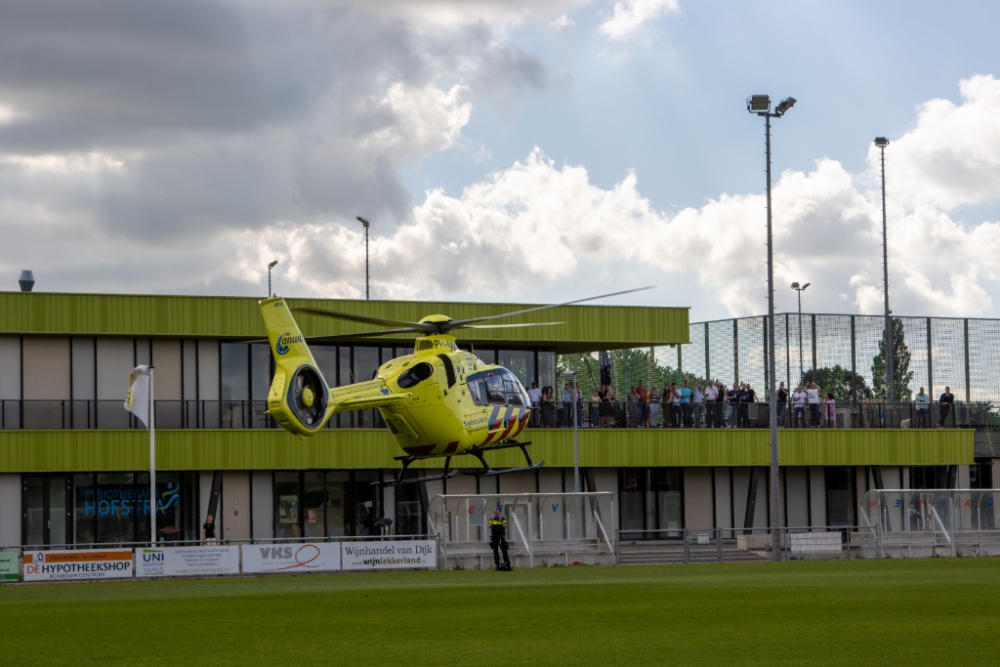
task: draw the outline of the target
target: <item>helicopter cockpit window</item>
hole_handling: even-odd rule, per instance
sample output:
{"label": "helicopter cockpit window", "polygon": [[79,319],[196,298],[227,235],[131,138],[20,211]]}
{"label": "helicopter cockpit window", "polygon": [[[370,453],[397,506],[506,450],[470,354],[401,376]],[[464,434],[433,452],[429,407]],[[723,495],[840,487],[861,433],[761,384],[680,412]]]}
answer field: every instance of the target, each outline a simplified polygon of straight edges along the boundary
{"label": "helicopter cockpit window", "polygon": [[488,402],[492,404],[506,404],[503,379],[498,375],[488,375],[484,378],[486,386]]}
{"label": "helicopter cockpit window", "polygon": [[468,383],[469,392],[474,404],[478,406],[484,406],[488,404],[486,397],[486,390],[484,382],[482,378],[470,379]]}
{"label": "helicopter cockpit window", "polygon": [[504,387],[507,398],[508,405],[519,406],[524,406],[528,405],[528,398],[524,389],[514,374],[504,369],[503,376]]}

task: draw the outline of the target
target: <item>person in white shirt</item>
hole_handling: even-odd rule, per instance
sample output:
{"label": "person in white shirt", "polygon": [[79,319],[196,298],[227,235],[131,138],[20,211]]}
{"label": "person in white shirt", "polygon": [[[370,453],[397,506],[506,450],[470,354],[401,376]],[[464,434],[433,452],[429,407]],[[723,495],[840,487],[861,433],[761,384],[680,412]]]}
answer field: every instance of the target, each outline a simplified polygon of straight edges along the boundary
{"label": "person in white shirt", "polygon": [[716,400],[718,396],[718,390],[713,382],[709,380],[704,396],[704,400],[707,408],[706,417],[706,428],[713,428],[717,426],[717,418],[718,410],[716,404]]}
{"label": "person in white shirt", "polygon": [[805,407],[808,397],[801,384],[796,389],[792,397],[794,413],[793,427],[805,427]]}
{"label": "person in white shirt", "polygon": [[704,395],[702,391],[702,386],[700,382],[696,382],[693,390],[692,391],[692,399],[694,406],[693,426],[697,428],[701,427],[701,421],[703,406]]}
{"label": "person in white shirt", "polygon": [[806,389],[807,399],[809,406],[811,426],[817,428],[820,426],[820,414],[821,394],[820,389],[816,383],[812,381]]}
{"label": "person in white shirt", "polygon": [[530,389],[528,390],[528,394],[531,406],[531,421],[533,427],[538,427],[540,423],[540,407],[542,392],[538,387],[537,383],[533,382]]}

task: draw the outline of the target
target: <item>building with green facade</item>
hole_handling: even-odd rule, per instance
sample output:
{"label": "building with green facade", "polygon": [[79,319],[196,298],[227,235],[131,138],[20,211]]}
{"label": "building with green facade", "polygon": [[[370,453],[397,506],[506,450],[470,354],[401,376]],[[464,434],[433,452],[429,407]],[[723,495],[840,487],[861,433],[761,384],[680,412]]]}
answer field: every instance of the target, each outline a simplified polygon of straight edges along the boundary
{"label": "building with green facade", "polygon": [[[440,493],[512,493],[565,491],[573,488],[573,430],[532,426],[520,437],[531,441],[533,458],[548,462],[543,469],[488,478],[462,474],[449,480],[390,487],[371,484],[394,476],[399,452],[376,410],[338,415],[321,434],[304,441],[278,429],[264,412],[272,365],[269,344],[252,341],[266,337],[254,298],[23,293],[1,293],[0,298],[0,546],[113,543],[150,540],[148,435],[123,408],[130,369],[141,363],[156,368],[157,484],[158,527],[161,539],[199,539],[214,478],[222,478],[217,523],[221,538],[235,539],[367,535],[387,524],[393,534],[423,534],[428,500]],[[578,438],[585,488],[615,493],[615,528],[634,530],[768,526],[768,475],[759,473],[769,462],[768,429],[602,428],[585,419]],[[972,429],[782,429],[779,439],[783,526],[856,525],[858,499],[869,488],[991,487],[993,460],[975,458]],[[690,331],[687,308],[575,306],[551,310],[546,318],[564,325],[536,328],[464,331],[459,341],[485,361],[503,364],[528,384],[558,387],[559,355],[687,345]],[[336,345],[315,345],[314,355],[329,383],[341,385],[370,378],[381,363],[410,351],[413,338],[343,339]],[[436,312],[458,319],[517,310],[524,305],[289,299],[290,305],[328,308],[409,322]],[[299,323],[307,337],[363,332],[367,325],[303,316]],[[488,454],[492,467],[520,466],[517,449]]]}

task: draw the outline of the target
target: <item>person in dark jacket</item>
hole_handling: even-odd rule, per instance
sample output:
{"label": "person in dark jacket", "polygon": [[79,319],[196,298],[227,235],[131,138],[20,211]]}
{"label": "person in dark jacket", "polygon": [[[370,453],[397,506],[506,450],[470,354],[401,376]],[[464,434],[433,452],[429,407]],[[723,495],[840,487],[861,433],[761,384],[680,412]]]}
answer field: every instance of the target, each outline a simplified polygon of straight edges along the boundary
{"label": "person in dark jacket", "polygon": [[[506,519],[501,516],[499,508],[495,508],[492,517],[489,522],[490,534],[490,540],[489,544],[493,551],[496,571],[511,571],[512,569],[508,554],[508,544],[506,540]],[[500,552],[502,552],[503,558],[503,563],[501,566],[500,557]]]}

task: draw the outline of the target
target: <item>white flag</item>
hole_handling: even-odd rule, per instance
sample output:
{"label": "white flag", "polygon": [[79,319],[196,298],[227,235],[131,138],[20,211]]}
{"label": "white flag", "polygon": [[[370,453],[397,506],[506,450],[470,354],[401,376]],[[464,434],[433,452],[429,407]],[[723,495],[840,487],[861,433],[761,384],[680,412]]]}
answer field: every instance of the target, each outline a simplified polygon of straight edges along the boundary
{"label": "white flag", "polygon": [[130,375],[128,394],[124,405],[125,409],[135,415],[145,426],[149,426],[149,401],[150,379],[150,368],[146,364],[135,367]]}

